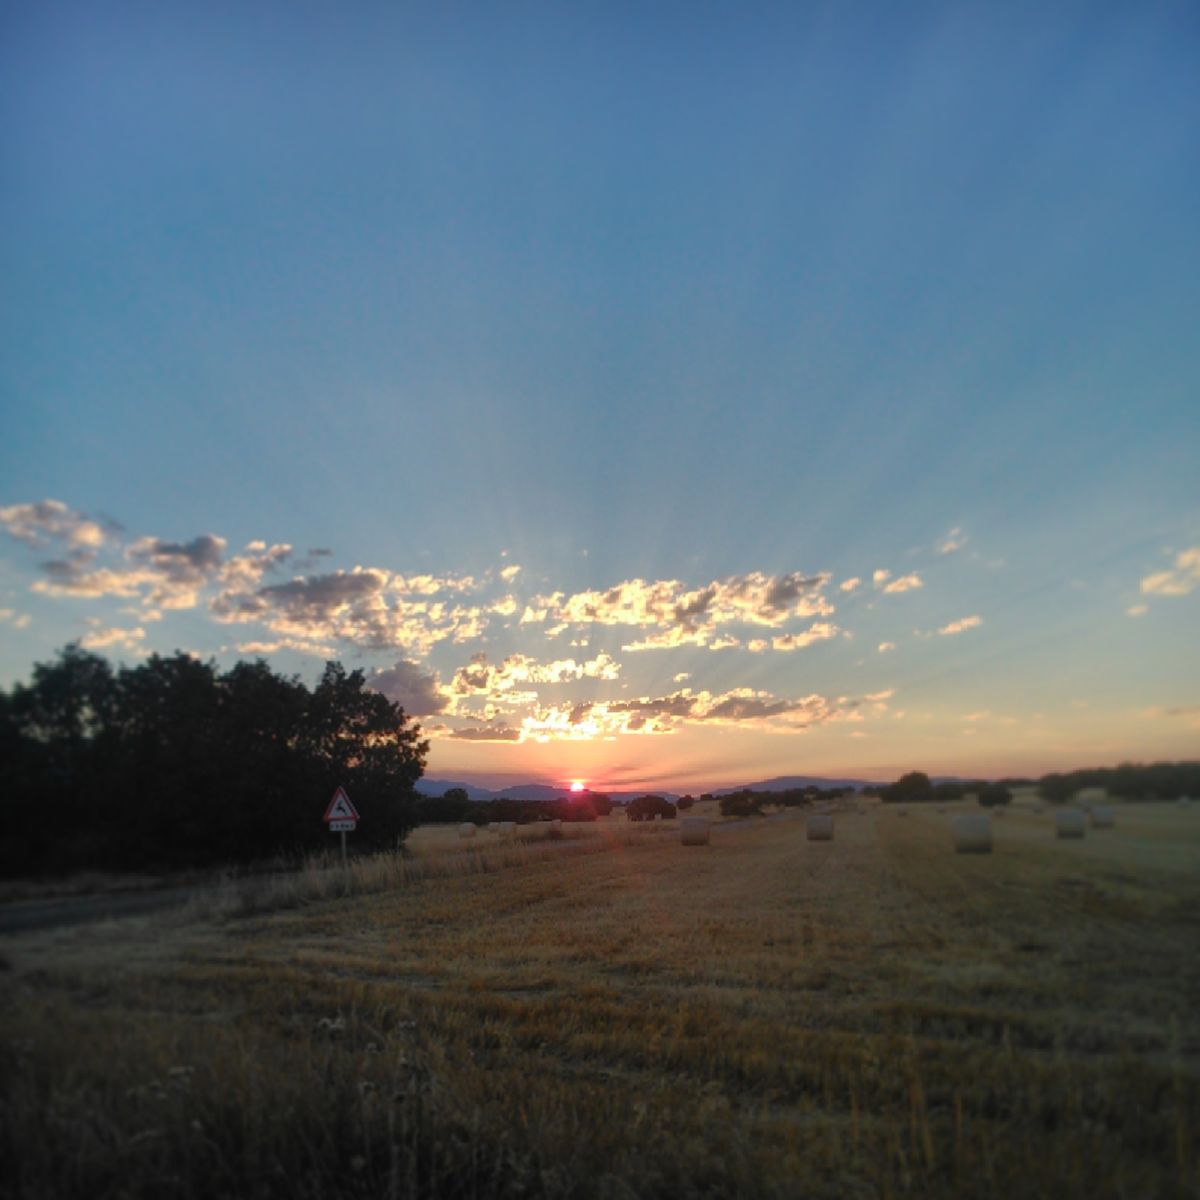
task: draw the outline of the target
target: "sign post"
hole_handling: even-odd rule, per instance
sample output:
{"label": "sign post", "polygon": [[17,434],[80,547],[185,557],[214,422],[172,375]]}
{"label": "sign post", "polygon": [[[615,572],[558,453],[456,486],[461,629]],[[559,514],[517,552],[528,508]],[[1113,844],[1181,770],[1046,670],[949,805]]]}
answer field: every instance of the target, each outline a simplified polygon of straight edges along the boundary
{"label": "sign post", "polygon": [[343,867],[348,868],[346,840],[346,831],[353,831],[356,827],[359,816],[343,787],[338,786],[325,812],[324,819],[330,831],[340,833]]}

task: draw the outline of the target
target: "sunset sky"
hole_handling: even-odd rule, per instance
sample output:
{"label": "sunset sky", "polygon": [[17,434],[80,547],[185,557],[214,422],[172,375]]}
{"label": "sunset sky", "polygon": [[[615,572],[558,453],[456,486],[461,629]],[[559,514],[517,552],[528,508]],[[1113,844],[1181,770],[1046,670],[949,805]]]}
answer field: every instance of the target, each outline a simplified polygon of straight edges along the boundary
{"label": "sunset sky", "polygon": [[709,788],[781,775],[1016,774],[1200,754],[1200,21],[1192,4],[484,5],[122,4],[6,5],[0,20],[0,679],[6,688],[74,638],[121,663],[181,648],[226,665],[252,655],[310,681],[336,657],[417,716],[432,739],[428,774],[489,785],[582,779],[599,788]]}

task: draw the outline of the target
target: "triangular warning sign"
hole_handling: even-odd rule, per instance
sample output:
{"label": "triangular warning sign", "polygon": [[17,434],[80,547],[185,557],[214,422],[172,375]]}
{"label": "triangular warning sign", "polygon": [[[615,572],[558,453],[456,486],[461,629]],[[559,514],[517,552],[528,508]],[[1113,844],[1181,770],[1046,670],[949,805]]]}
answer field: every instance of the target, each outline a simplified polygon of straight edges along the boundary
{"label": "triangular warning sign", "polygon": [[345,790],[340,785],[336,790],[328,806],[323,819],[327,822],[338,820],[359,820],[359,814],[351,803]]}

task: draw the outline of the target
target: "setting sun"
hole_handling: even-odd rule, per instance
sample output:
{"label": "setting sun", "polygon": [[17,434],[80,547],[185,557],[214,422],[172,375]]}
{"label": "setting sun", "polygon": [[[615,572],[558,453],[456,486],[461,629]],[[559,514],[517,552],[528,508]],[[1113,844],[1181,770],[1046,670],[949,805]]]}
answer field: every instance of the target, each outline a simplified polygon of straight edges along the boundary
{"label": "setting sun", "polygon": [[586,790],[585,785],[582,781],[578,781],[571,782],[570,789],[571,793],[578,793]]}

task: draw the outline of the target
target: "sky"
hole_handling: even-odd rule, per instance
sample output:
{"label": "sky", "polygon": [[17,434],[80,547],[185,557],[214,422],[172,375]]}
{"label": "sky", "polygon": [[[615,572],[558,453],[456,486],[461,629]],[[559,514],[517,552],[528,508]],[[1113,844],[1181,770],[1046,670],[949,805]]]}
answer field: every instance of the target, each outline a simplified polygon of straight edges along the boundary
{"label": "sky", "polygon": [[333,658],[403,705],[430,736],[428,775],[486,785],[581,780],[598,789],[719,787],[796,773],[889,780],[908,770],[995,777],[1200,754],[1200,16],[1192,4],[254,4],[117,3],[0,4],[0,686],[11,687],[73,640],[122,664],[183,649],[224,666],[252,656],[311,682]]}

